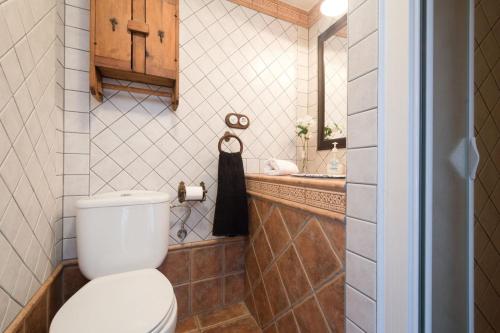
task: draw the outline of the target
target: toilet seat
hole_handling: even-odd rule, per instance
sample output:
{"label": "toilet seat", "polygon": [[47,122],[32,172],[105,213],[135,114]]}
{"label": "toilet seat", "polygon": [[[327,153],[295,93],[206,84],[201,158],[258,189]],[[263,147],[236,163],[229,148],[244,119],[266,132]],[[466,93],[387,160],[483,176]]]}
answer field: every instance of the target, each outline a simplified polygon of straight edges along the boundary
{"label": "toilet seat", "polygon": [[[160,333],[174,331],[177,313],[177,305],[172,286],[166,277],[155,269],[146,269],[101,277],[91,281],[66,302],[53,319],[50,329],[50,333],[107,333],[111,332],[130,333]],[[172,331],[167,327],[173,323]]]}

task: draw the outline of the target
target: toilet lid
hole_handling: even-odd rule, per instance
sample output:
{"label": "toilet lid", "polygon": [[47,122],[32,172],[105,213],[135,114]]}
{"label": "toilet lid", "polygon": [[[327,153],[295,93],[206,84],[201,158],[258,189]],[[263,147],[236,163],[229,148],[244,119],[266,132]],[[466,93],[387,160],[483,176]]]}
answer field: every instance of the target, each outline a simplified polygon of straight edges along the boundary
{"label": "toilet lid", "polygon": [[107,333],[111,332],[132,333],[142,333],[154,331],[166,316],[170,316],[175,303],[175,298],[172,286],[166,277],[155,269],[147,269],[102,277],[91,281],[66,302],[56,315],[51,325],[50,333]]}

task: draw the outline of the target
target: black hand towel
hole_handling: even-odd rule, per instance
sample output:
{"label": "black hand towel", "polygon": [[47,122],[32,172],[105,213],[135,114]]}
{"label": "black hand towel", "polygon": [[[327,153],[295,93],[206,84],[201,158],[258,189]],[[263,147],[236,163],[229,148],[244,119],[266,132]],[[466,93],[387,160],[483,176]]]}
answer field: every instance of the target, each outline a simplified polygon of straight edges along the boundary
{"label": "black hand towel", "polygon": [[229,236],[248,235],[248,210],[245,179],[241,153],[233,153],[221,152],[219,157],[218,174],[218,189],[216,203],[213,233],[214,236]]}

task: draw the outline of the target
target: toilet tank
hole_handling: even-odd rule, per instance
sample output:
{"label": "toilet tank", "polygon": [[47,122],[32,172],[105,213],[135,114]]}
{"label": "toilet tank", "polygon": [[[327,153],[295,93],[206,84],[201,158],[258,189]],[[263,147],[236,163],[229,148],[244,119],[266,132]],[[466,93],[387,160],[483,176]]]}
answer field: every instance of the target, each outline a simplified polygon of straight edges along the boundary
{"label": "toilet tank", "polygon": [[146,191],[123,191],[101,194],[77,201],[76,229],[78,262],[81,271],[89,279],[93,279],[107,275],[149,268],[156,268],[161,265],[167,254],[169,241],[169,221],[170,209],[169,196],[165,193]]}

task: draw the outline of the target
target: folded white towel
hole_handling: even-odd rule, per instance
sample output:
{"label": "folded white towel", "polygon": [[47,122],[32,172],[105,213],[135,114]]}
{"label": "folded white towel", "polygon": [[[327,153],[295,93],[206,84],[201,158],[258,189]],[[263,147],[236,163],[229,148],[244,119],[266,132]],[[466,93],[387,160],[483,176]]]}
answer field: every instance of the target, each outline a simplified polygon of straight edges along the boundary
{"label": "folded white towel", "polygon": [[300,172],[296,164],[290,161],[275,159],[274,158],[266,161],[264,165],[264,174],[274,176],[287,175],[294,174]]}

